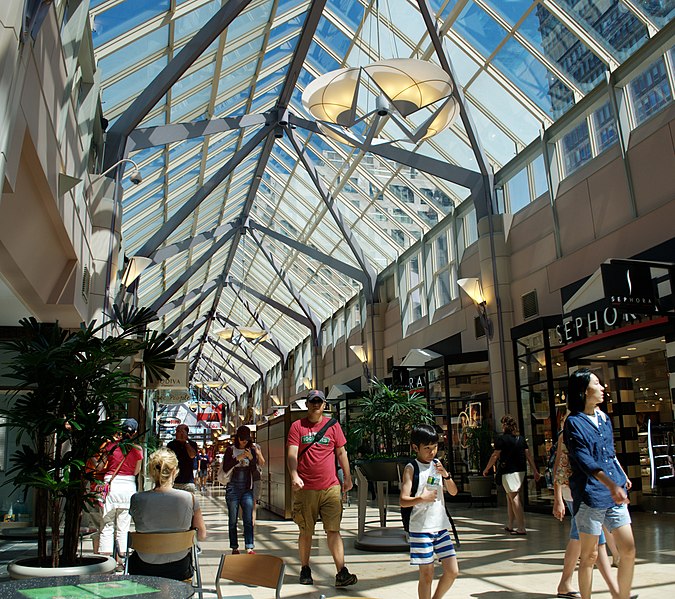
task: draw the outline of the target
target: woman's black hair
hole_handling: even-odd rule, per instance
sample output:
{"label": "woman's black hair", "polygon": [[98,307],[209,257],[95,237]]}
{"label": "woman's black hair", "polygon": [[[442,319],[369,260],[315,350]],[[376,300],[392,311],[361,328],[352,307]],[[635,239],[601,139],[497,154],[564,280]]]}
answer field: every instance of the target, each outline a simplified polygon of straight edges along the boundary
{"label": "woman's black hair", "polygon": [[438,433],[433,426],[426,424],[422,424],[413,428],[411,435],[411,444],[419,447],[425,444],[434,444],[438,443],[439,439]]}
{"label": "woman's black hair", "polygon": [[570,375],[568,381],[567,406],[572,414],[583,412],[586,406],[586,391],[590,383],[590,377],[592,373],[588,368],[583,368],[576,371]]}

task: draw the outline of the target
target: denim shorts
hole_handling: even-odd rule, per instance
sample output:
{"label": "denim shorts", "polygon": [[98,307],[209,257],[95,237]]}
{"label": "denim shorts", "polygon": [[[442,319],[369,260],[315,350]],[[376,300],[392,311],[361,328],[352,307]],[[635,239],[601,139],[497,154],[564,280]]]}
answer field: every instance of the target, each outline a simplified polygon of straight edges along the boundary
{"label": "denim shorts", "polygon": [[[569,539],[579,541],[579,532],[577,527],[576,518],[573,511],[573,506],[572,502],[566,500],[565,502],[568,511],[571,517],[571,524],[569,536]],[[601,530],[598,543],[600,545],[606,544],[606,540],[604,530]]]}
{"label": "denim shorts", "polygon": [[615,529],[631,523],[631,519],[628,510],[627,505],[617,505],[607,508],[592,508],[582,502],[575,517],[579,532],[599,536],[602,532],[603,525],[611,532]]}

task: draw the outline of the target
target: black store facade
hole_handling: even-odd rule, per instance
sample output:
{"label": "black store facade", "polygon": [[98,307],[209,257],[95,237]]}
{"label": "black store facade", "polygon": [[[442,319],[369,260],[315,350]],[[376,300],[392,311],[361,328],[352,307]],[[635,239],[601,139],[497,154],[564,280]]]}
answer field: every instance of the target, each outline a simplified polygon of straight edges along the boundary
{"label": "black store facade", "polygon": [[[588,367],[596,373],[607,389],[607,399],[601,407],[612,417],[617,455],[632,481],[631,504],[649,509],[662,509],[675,502],[675,470],[673,464],[675,361],[675,322],[672,303],[673,265],[664,260],[664,248],[659,248],[636,260],[611,260],[604,264],[589,278],[569,285],[561,290],[563,315],[538,318],[512,329],[521,429],[541,470],[547,464],[549,452],[566,411],[566,385],[568,373],[579,367]],[[527,488],[527,504],[530,509],[548,509],[553,499],[552,489],[541,482],[537,485],[529,478]]]}

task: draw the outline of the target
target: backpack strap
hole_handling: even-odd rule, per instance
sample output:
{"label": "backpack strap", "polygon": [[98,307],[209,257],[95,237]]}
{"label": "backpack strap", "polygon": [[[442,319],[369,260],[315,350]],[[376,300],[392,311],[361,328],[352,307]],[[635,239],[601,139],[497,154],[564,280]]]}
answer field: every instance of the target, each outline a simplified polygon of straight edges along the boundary
{"label": "backpack strap", "polygon": [[337,423],[337,420],[334,418],[330,418],[325,424],[315,435],[311,443],[304,447],[302,451],[299,454],[297,459],[299,460],[312,446],[320,441],[324,436],[328,429]]}
{"label": "backpack strap", "polygon": [[411,489],[411,496],[415,498],[419,485],[419,477],[420,473],[419,466],[417,460],[413,460],[409,462],[413,468],[413,473]]}

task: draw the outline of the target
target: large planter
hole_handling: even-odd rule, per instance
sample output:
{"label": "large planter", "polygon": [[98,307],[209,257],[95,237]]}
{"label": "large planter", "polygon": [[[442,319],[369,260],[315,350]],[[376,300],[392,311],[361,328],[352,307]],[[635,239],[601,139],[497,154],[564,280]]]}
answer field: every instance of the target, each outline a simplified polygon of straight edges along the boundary
{"label": "large planter", "polygon": [[491,498],[492,492],[493,479],[491,477],[487,477],[480,475],[470,475],[469,478],[470,494],[472,498]]}
{"label": "large planter", "polygon": [[377,458],[356,460],[354,464],[361,469],[364,475],[369,481],[376,482],[380,481],[385,482],[397,482],[399,479],[399,465],[401,468],[412,458],[406,457],[392,457],[388,458]]}
{"label": "large planter", "polygon": [[109,556],[94,555],[90,556],[85,556],[81,558],[82,564],[77,566],[53,568],[49,567],[42,567],[37,565],[37,558],[24,558],[13,561],[8,566],[7,570],[11,579],[40,578],[58,576],[90,575],[95,574],[106,574],[114,572],[116,567],[116,560]]}

